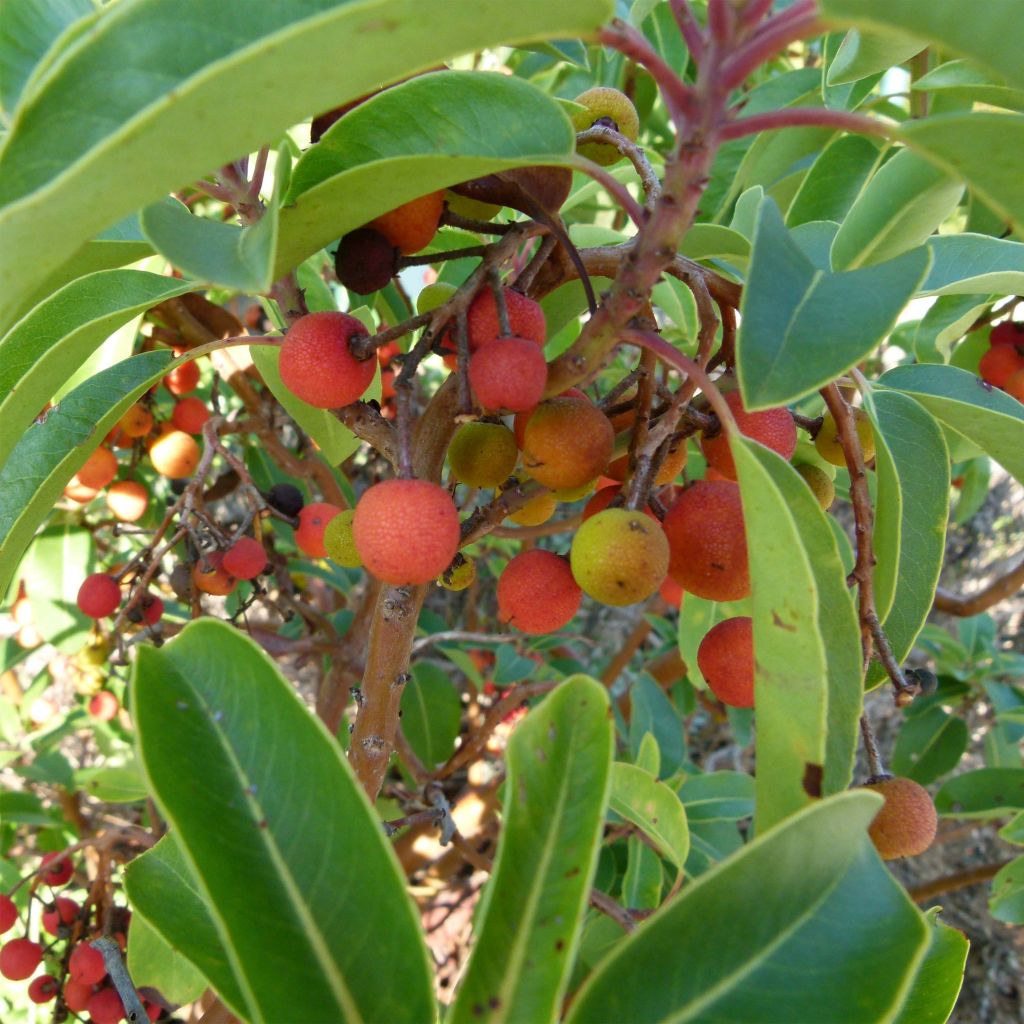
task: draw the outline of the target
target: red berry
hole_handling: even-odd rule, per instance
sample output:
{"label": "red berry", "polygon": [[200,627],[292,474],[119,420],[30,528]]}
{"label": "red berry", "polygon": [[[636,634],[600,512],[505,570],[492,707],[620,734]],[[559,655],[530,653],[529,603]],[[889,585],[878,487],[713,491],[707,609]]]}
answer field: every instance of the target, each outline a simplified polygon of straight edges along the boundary
{"label": "red berry", "polygon": [[237,586],[237,579],[223,568],[224,552],[216,550],[202,554],[192,568],[191,577],[193,585],[201,592],[217,596],[225,596],[233,592]]}
{"label": "red berry", "polygon": [[250,580],[259,575],[267,565],[267,557],[266,552],[262,545],[252,537],[244,536],[239,538],[229,550],[225,553],[222,564],[225,570],[240,579]]}
{"label": "red berry", "polygon": [[113,614],[119,606],[121,599],[120,587],[113,577],[105,573],[94,573],[87,577],[80,586],[77,597],[78,608],[86,615],[96,620]]}
{"label": "red berry", "polygon": [[124,1009],[120,997],[115,989],[108,987],[95,992],[89,999],[86,1009],[92,1019],[93,1024],[118,1024],[125,1018]]}
{"label": "red berry", "polygon": [[162,1009],[160,1005],[146,1001],[144,1001],[143,1006],[150,1021],[154,1022],[158,1020],[162,1013]]}
{"label": "red berry", "polygon": [[209,419],[211,415],[210,411],[204,402],[196,397],[184,397],[177,401],[172,412],[171,421],[177,429],[189,434],[201,434],[204,425]]}
{"label": "red berry", "polygon": [[7,894],[0,894],[0,935],[10,930],[18,920],[19,916],[17,908],[13,900]]}
{"label": "red berry", "polygon": [[729,706],[740,708],[754,707],[754,658],[752,628],[752,619],[748,617],[734,617],[720,622],[709,630],[700,643],[697,655],[698,666],[709,687],[717,698]]}
{"label": "red berry", "polygon": [[43,1004],[54,999],[59,989],[59,983],[52,975],[44,974],[33,979],[28,988],[29,999],[36,1004]]}
{"label": "red berry", "polygon": [[44,882],[53,887],[57,887],[66,884],[71,878],[74,872],[74,866],[70,858],[59,852],[53,852],[42,855],[42,865],[51,865],[41,872],[41,876]]}
{"label": "red berry", "polygon": [[164,603],[159,596],[146,593],[142,599],[141,605],[142,611],[142,619],[148,625],[152,626],[159,622],[162,617],[164,610]]}
{"label": "red berry", "polygon": [[88,705],[88,714],[99,721],[110,721],[116,716],[120,706],[117,697],[111,692],[107,690],[101,690],[90,698]]}
{"label": "red berry", "polygon": [[578,610],[582,599],[582,591],[573,576],[568,559],[542,549],[532,549],[516,556],[509,561],[498,581],[497,594],[499,617],[502,622],[509,623],[523,632],[533,634],[547,633],[560,629],[572,619]]}
{"label": "red berry", "polygon": [[42,960],[43,946],[26,938],[18,938],[9,941],[0,948],[0,974],[9,980],[18,981],[29,978],[35,971]]}
{"label": "red berry", "polygon": [[1014,346],[1001,344],[989,349],[982,357],[980,361],[978,371],[983,380],[996,387],[1002,388],[1013,374],[1024,368],[1024,357],[1019,354]]}
{"label": "red berry", "polygon": [[63,1000],[68,1009],[76,1014],[85,1011],[93,992],[92,985],[83,983],[69,978],[65,984]]}
{"label": "red berry", "polygon": [[354,337],[368,334],[360,320],[340,312],[315,312],[300,318],[289,330],[280,349],[279,369],[284,385],[300,399],[318,408],[331,409],[346,405],[359,399],[370,385],[378,364],[375,358],[359,360],[351,354],[350,343]]}
{"label": "red berry", "polygon": [[[756,412],[748,412],[744,409],[739,392],[732,392],[725,396],[741,434],[758,442],[774,451],[788,461],[796,450],[797,438],[796,425],[789,411],[784,406]],[[703,437],[701,445],[708,464],[726,478],[736,480],[736,470],[729,443],[723,430],[713,437]]]}
{"label": "red berry", "polygon": [[991,330],[989,336],[989,342],[991,346],[1004,345],[1024,345],[1024,323],[1007,320],[994,326]]}
{"label": "red berry", "polygon": [[[542,347],[546,340],[546,323],[543,311],[538,303],[507,286],[503,291],[509,322],[510,331],[512,335],[528,339]],[[468,339],[470,352],[474,352],[487,342],[502,336],[494,293],[488,287],[479,292],[467,310]]]}
{"label": "red berry", "polygon": [[42,923],[44,928],[50,935],[58,936],[61,925],[68,925],[74,921],[80,910],[79,904],[75,900],[65,897],[57,897],[53,906],[42,914]]}
{"label": "red berry", "polygon": [[300,550],[309,557],[318,558],[326,557],[326,550],[323,543],[323,536],[329,522],[343,510],[337,506],[324,502],[315,502],[303,506],[298,514],[299,525],[295,530],[295,541]]}
{"label": "red berry", "polygon": [[92,985],[98,983],[105,977],[107,972],[102,955],[98,949],[83,941],[75,947],[70,956],[68,964],[70,976],[75,980],[84,984]]}
{"label": "red berry", "polygon": [[469,382],[478,401],[487,410],[505,409],[514,412],[523,412],[534,408],[542,398],[547,379],[547,365],[542,349],[531,341],[520,337],[506,337],[485,343],[470,357],[468,368]]}
{"label": "red berry", "polygon": [[197,364],[193,359],[177,367],[164,377],[164,383],[170,392],[176,396],[186,395],[198,386],[200,378],[200,371]]}

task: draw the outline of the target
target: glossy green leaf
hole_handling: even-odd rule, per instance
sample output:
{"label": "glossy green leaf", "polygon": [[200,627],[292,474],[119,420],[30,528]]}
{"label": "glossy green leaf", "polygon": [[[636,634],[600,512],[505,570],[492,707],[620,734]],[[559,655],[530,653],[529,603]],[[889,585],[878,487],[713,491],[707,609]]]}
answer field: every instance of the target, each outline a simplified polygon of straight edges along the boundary
{"label": "glossy green leaf", "polygon": [[[31,291],[61,263],[65,255],[121,217],[279,135],[312,111],[327,109],[449,57],[502,43],[591,33],[612,14],[609,0],[524,0],[512,7],[500,0],[455,6],[442,18],[418,0],[294,0],[285,4],[258,4],[235,0],[187,12],[162,0],[140,0],[106,9],[85,39],[51,67],[20,108],[0,154],[0,328],[6,323],[21,294]],[[286,89],[267,85],[287,81]]]}
{"label": "glossy green leaf", "polygon": [[567,1017],[568,1024],[605,1024],[609,1021],[714,1022],[736,1024],[764,1019],[767,1005],[774,1020],[833,1024],[890,1019],[904,998],[929,941],[928,929],[900,886],[884,870],[864,832],[879,805],[864,792],[841,794],[809,807],[763,835],[726,862],[697,879],[673,901],[620,944],[596,968],[575,999]]}
{"label": "glossy green leaf", "polygon": [[956,207],[963,192],[961,181],[940,170],[913,151],[904,149],[898,152],[877,171],[854,201],[839,230],[832,248],[833,264],[837,270],[849,270],[890,260],[922,244]]}
{"label": "glossy green leaf", "polygon": [[67,285],[29,312],[0,339],[0,418],[6,427],[0,433],[0,466],[4,463],[20,437],[74,369],[96,350],[114,331],[140,313],[166,299],[193,290],[196,284],[135,270],[105,270],[81,278]]}
{"label": "glossy green leaf", "polygon": [[914,352],[919,362],[947,362],[950,357],[953,342],[962,337],[975,321],[978,315],[991,304],[992,297],[987,295],[968,295],[951,294],[939,296],[922,318],[914,334]]}
{"label": "glossy green leaf", "polygon": [[495,864],[475,920],[475,944],[447,1021],[453,1024],[470,1021],[529,1021],[534,1024],[556,1020],[575,954],[581,922],[594,872],[609,786],[613,735],[606,688],[586,676],[571,676],[531,711],[512,735],[508,749],[504,827]]}
{"label": "glossy green leaf", "polygon": [[511,167],[563,162],[574,150],[574,134],[568,118],[555,100],[522,79],[478,72],[440,72],[419,77],[369,99],[334,125],[295,165],[288,197],[280,218],[280,237],[275,276],[285,273],[315,251],[388,210],[437,188]]}
{"label": "glossy green leaf", "polygon": [[198,999],[209,984],[204,975],[184,956],[171,946],[141,913],[135,912],[129,926],[127,962],[133,981],[137,987],[152,987],[157,989],[166,1000],[176,1004],[188,1003]]}
{"label": "glossy green leaf", "polygon": [[[874,425],[878,487],[874,539],[876,562],[874,577],[877,610],[897,661],[904,661],[930,612],[944,556],[950,485],[949,455],[940,427],[931,414],[909,395],[879,390],[866,403]],[[882,665],[873,665],[867,679],[870,686],[886,678]]]}
{"label": "glossy green leaf", "polygon": [[[766,200],[761,206],[749,277],[741,303],[741,327],[737,341],[738,372],[745,406],[749,409],[761,409],[791,402],[821,387],[869,354],[890,331],[901,311],[924,277],[930,257],[922,248],[883,264],[832,275],[814,267],[790,236],[774,203]],[[849,317],[842,311],[857,308],[858,317]]]}
{"label": "glossy green leaf", "polygon": [[791,226],[813,221],[842,221],[879,165],[884,152],[876,140],[857,135],[842,135],[832,140],[818,156],[801,185],[787,213],[786,222]]}
{"label": "glossy green leaf", "polygon": [[639,745],[635,760],[636,766],[653,776],[657,779],[660,775],[661,759],[660,749],[653,733],[645,732]]}
{"label": "glossy green leaf", "polygon": [[96,556],[92,533],[80,525],[66,523],[47,527],[35,536],[19,568],[19,577],[32,582],[28,595],[34,624],[42,636],[61,651],[69,654],[82,647],[95,622],[80,611],[76,602],[78,590],[85,575],[94,568]]}
{"label": "glossy green leaf", "polygon": [[923,713],[907,718],[900,729],[891,759],[892,771],[897,775],[910,778],[923,785],[929,784],[955,768],[967,747],[969,738],[966,723],[960,718],[945,711],[940,707],[933,707]]}
{"label": "glossy green leaf", "polygon": [[920,40],[892,33],[878,34],[852,29],[846,34],[826,74],[826,84],[833,86],[854,82],[903,63],[918,53],[923,48]]}
{"label": "glossy green leaf", "polygon": [[[223,1001],[239,1015],[247,1015],[247,1003],[213,917],[208,899],[200,889],[175,836],[172,832],[165,836],[150,850],[133,860],[125,870],[125,888],[135,917],[145,920],[176,958],[183,959],[208,980]],[[153,972],[171,968],[170,964],[143,961],[139,966]],[[130,930],[128,954],[130,968],[136,955],[132,948],[133,935]],[[138,977],[138,984],[147,983]]]}
{"label": "glossy green leaf", "polygon": [[693,225],[687,233],[680,249],[681,254],[695,260],[702,260],[718,257],[744,262],[750,257],[751,244],[744,235],[734,229],[720,225],[703,223]]}
{"label": "glossy green leaf", "polygon": [[1024,808],[1024,768],[983,768],[955,776],[944,783],[935,796],[936,809],[940,815],[957,818],[984,819],[999,817]]}
{"label": "glossy green leaf", "polygon": [[75,783],[78,788],[97,799],[109,803],[132,803],[144,800],[148,794],[143,776],[137,766],[132,762],[128,764],[109,764],[78,769],[75,773]]}
{"label": "glossy green leaf", "polygon": [[660,774],[664,776],[672,774],[680,768],[686,756],[685,729],[677,711],[660,686],[647,673],[639,673],[630,691],[632,710],[630,725],[630,742],[632,750],[638,750],[644,736],[649,732],[656,738],[661,754]]}
{"label": "glossy green leaf", "polygon": [[979,103],[1011,109],[1019,109],[1024,103],[1024,90],[1010,88],[995,76],[986,74],[968,60],[960,59],[946,62],[933,69],[912,84],[912,90],[948,95]]}
{"label": "glossy green leaf", "polygon": [[754,779],[744,772],[728,771],[717,771],[687,777],[677,791],[686,811],[688,823],[705,822],[735,821],[751,816],[754,804]]}
{"label": "glossy green leaf", "polygon": [[897,367],[883,374],[878,382],[881,386],[910,394],[945,427],[963,436],[998,462],[1017,479],[1024,482],[1024,407],[1003,392],[987,385],[976,376],[954,366],[915,365]]}
{"label": "glossy green leaf", "polygon": [[1024,924],[1024,855],[1011,861],[1000,870],[993,879],[989,905],[989,911],[995,919],[1011,924]]}
{"label": "glossy green leaf", "polygon": [[927,244],[933,255],[931,268],[921,288],[922,293],[939,295],[993,293],[1012,294],[1024,291],[1024,243],[975,234],[966,233],[954,235],[943,235],[929,239]]}
{"label": "glossy green leaf", "polygon": [[406,684],[401,698],[402,730],[411,747],[428,771],[446,761],[453,751],[460,729],[462,708],[460,697],[447,674],[437,666],[426,663],[414,665],[411,680]]}
{"label": "glossy green leaf", "polygon": [[621,888],[621,901],[626,907],[649,910],[654,909],[660,904],[664,885],[664,870],[658,855],[637,836],[632,835],[627,838],[627,862]]}
{"label": "glossy green leaf", "polygon": [[[252,1020],[430,1021],[437,1015],[418,917],[405,890],[404,877],[371,806],[338,746],[257,644],[224,622],[201,618],[160,649],[140,647],[132,678],[132,700],[140,758],[153,794],[175,834],[207,905]],[[361,934],[373,934],[372,944],[354,939]],[[196,752],[183,761],[180,750]]]}
{"label": "glossy green leaf", "polygon": [[689,850],[689,842],[686,813],[678,795],[664,783],[657,780],[653,775],[639,767],[618,761],[612,765],[612,780],[608,807],[642,830],[657,847],[661,855],[682,872]]}
{"label": "glossy green leaf", "polygon": [[172,358],[170,351],[153,351],[136,356],[105,371],[76,388],[23,435],[0,472],[0,596],[5,592],[15,568],[34,533],[71,478],[117,420],[138,397],[165,373]]}
{"label": "glossy green leaf", "polygon": [[895,1020],[895,1024],[943,1024],[949,1020],[962,986],[966,960],[970,944],[964,932],[939,921],[940,908],[934,907],[924,914],[930,929],[930,941],[923,961],[919,967],[912,988]]}
{"label": "glossy green leaf", "polygon": [[692,879],[704,874],[739,850],[744,844],[736,823],[727,821],[696,821],[691,824],[690,831],[691,844],[689,857],[686,866],[686,875]]}

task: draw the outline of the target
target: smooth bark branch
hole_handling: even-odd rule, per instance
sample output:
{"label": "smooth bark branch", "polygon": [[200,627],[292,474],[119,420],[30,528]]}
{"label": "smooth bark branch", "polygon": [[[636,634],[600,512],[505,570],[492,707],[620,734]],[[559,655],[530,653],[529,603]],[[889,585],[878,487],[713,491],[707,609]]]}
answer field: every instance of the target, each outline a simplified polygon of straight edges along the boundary
{"label": "smooth bark branch", "polygon": [[992,878],[1011,861],[1007,860],[980,866],[939,878],[908,889],[909,896],[916,903],[922,903],[944,893],[975,885]]}
{"label": "smooth bark branch", "polygon": [[992,581],[976,594],[964,596],[959,596],[942,588],[937,589],[934,600],[934,608],[939,611],[959,617],[969,617],[983,612],[1013,595],[1024,586],[1024,558],[1019,563],[1003,575]]}

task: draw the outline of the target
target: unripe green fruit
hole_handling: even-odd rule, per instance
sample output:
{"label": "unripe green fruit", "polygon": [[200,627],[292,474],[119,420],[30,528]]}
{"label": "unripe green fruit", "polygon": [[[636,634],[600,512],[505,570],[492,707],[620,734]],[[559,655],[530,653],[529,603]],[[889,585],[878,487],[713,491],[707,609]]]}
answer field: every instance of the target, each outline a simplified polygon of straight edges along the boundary
{"label": "unripe green fruit", "polygon": [[570,552],[570,562],[574,578],[586,594],[603,603],[612,606],[630,605],[646,599],[656,591],[667,573],[669,558],[669,546],[661,527],[641,512],[618,508],[609,508],[591,517],[582,524],[575,535]]}
{"label": "unripe green fruit", "polygon": [[461,591],[469,587],[476,578],[476,566],[474,561],[458,553],[451,564],[437,579],[437,584],[444,589],[455,592]]}
{"label": "unripe green fruit", "polygon": [[[846,467],[845,456],[839,439],[837,425],[831,413],[826,412],[820,429],[815,438],[815,447],[823,459],[838,467]],[[875,445],[872,424],[866,412],[858,407],[851,410],[865,463],[869,463],[875,457]]]}
{"label": "unripe green fruit", "polygon": [[491,220],[501,211],[501,206],[464,196],[449,189],[444,191],[444,197],[448,210],[456,215],[464,218],[486,222]]}
{"label": "unripe green fruit", "polygon": [[[540,525],[549,520],[553,514],[558,504],[556,497],[551,492],[545,492],[529,500],[516,511],[509,514],[508,519],[521,526],[533,526]],[[500,488],[497,493],[501,493]]]}
{"label": "unripe green fruit", "polygon": [[795,466],[796,470],[808,485],[822,509],[826,511],[830,508],[835,499],[835,486],[833,480],[819,467],[806,463]]}
{"label": "unripe green fruit", "polygon": [[886,860],[919,854],[928,849],[935,837],[937,829],[937,816],[934,804],[928,792],[912,779],[891,777],[868,783],[863,787],[883,795],[885,802],[869,827],[869,835],[880,856]]}
{"label": "unripe green fruit", "polygon": [[347,509],[334,516],[327,524],[323,537],[323,543],[327,556],[340,565],[350,568],[361,568],[363,563],[355,546],[352,525],[355,513],[353,509]]}
{"label": "unripe green fruit", "polygon": [[417,314],[422,314],[433,311],[448,302],[458,290],[456,286],[447,282],[437,281],[423,288],[418,295],[416,302]]}
{"label": "unripe green fruit", "polygon": [[514,470],[518,457],[518,450],[513,432],[501,423],[474,422],[461,425],[453,437],[448,450],[448,459],[452,472],[458,480],[472,487],[483,488],[493,488],[506,480]]}
{"label": "unripe green fruit", "polygon": [[[625,94],[616,89],[608,87],[594,87],[576,97],[574,101],[588,109],[572,114],[573,124],[577,132],[584,132],[599,123],[615,129],[629,140],[635,142],[639,133],[639,119],[635,106]],[[581,155],[603,166],[611,165],[621,159],[621,153],[611,144],[594,142],[582,145],[577,149]]]}

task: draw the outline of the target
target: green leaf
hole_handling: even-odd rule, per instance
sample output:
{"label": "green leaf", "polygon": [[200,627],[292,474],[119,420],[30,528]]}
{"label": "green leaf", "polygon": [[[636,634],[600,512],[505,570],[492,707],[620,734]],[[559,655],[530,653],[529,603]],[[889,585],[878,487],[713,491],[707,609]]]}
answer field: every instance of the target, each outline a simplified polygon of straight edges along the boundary
{"label": "green leaf", "polygon": [[1024,194],[1016,155],[1024,149],[1024,115],[973,110],[968,112],[945,114],[908,122],[899,129],[900,138],[947,175],[953,175],[962,180],[1011,225],[1018,234],[1024,233]]}
{"label": "green leaf", "polygon": [[567,1017],[568,1024],[605,1024],[609,1021],[715,1022],[719,1024],[739,1024],[764,1019],[767,1005],[774,1020],[816,1023],[889,1020],[904,997],[928,943],[928,930],[903,890],[882,867],[864,831],[880,804],[868,801],[866,793],[844,793],[806,808],[685,888],[681,895],[622,942],[600,963],[576,997]]}
{"label": "green leaf", "polygon": [[933,255],[931,268],[921,288],[922,293],[941,295],[974,295],[982,293],[1012,294],[1024,291],[1024,244],[983,235],[965,233],[954,235],[943,235],[929,239],[927,244]]}
{"label": "green leaf", "polygon": [[920,246],[957,206],[964,189],[957,176],[951,177],[914,152],[905,149],[899,151],[880,168],[856,198],[842,224],[834,242],[832,252],[833,263],[837,270],[849,270],[889,260]]}
{"label": "green leaf", "polygon": [[953,366],[927,365],[898,366],[882,375],[878,382],[880,386],[910,394],[945,427],[963,436],[1001,464],[1015,478],[1024,483],[1024,407],[1001,391],[992,388],[970,373]]}
{"label": "green leaf", "polygon": [[735,821],[751,816],[754,805],[754,778],[744,772],[726,771],[717,771],[704,774],[688,776],[679,788],[678,793],[686,811],[688,823],[728,822]]}
{"label": "green leaf", "polygon": [[642,830],[656,845],[661,855],[679,870],[683,870],[689,850],[689,842],[686,813],[677,794],[647,771],[633,765],[617,762],[612,765],[612,778],[609,807]]}
{"label": "green leaf", "polygon": [[1024,808],[1024,768],[983,768],[956,776],[945,782],[935,796],[935,806],[940,815],[959,818],[982,819],[1001,817]]}
{"label": "green leaf", "polygon": [[[944,556],[950,485],[949,456],[941,429],[931,414],[910,396],[880,390],[865,402],[874,425],[878,485],[874,542],[877,562],[874,577],[877,610],[897,661],[901,662],[909,653],[930,612]],[[869,671],[868,685],[876,685],[887,676],[879,663]]]}
{"label": "green leaf", "polygon": [[827,72],[826,83],[833,86],[854,82],[901,64],[913,57],[923,48],[920,40],[898,35],[894,33],[883,35],[851,29],[844,38]]}
{"label": "green leaf", "polygon": [[0,466],[6,461],[19,438],[66,379],[71,369],[78,366],[116,330],[138,314],[167,299],[193,290],[196,284],[135,270],[104,270],[73,281],[30,311],[0,339],[0,419],[6,425],[0,433]]}
{"label": "green leaf", "polygon": [[474,924],[475,944],[448,1019],[451,1024],[469,1021],[529,1021],[534,1024],[555,1020],[568,982],[596,862],[610,780],[613,733],[606,688],[584,675],[568,678],[532,710],[512,734],[507,753],[505,820],[496,861]]}
{"label": "green leaf", "polygon": [[0,472],[0,596],[4,593],[21,556],[39,524],[52,507],[63,489],[107,432],[134,401],[166,372],[172,357],[170,351],[155,351],[141,354],[114,366],[76,388],[23,435]]}
{"label": "green leaf", "polygon": [[[279,368],[280,347],[267,345],[253,345],[249,350],[254,363],[270,391],[301,428],[306,433],[315,441],[326,461],[332,465],[339,465],[361,445],[361,440],[340,422],[331,411],[317,408],[301,400],[286,387],[281,379]],[[380,398],[380,373],[378,368],[373,381],[364,398]]]}
{"label": "green leaf", "polygon": [[75,784],[91,796],[106,803],[131,803],[144,800],[148,795],[145,782],[140,770],[134,763],[119,765],[104,765],[79,769],[75,771]]}
{"label": "green leaf", "polygon": [[[949,362],[953,342],[962,337],[975,321],[978,315],[991,304],[992,297],[987,295],[940,295],[928,310],[920,322],[914,335],[914,353],[921,362]],[[983,344],[987,350],[987,341]]]}
{"label": "green leaf", "polygon": [[1011,861],[1000,870],[993,879],[991,895],[989,901],[989,912],[998,920],[1011,924],[1024,924],[1024,855]]}
{"label": "green leaf", "polygon": [[786,222],[791,227],[811,221],[842,221],[880,163],[883,152],[877,141],[858,135],[841,135],[832,140],[818,156],[801,185],[787,213]]}
{"label": "green leaf", "polygon": [[956,59],[945,63],[933,69],[912,84],[912,90],[951,96],[975,103],[981,103],[1011,109],[1019,109],[1024,103],[1024,90],[1008,88],[1004,82],[983,72],[968,60]]}
{"label": "green leaf", "polygon": [[950,1017],[963,983],[964,970],[970,944],[965,934],[960,930],[941,923],[938,919],[940,908],[936,907],[927,911],[924,916],[930,928],[930,942],[923,961],[919,967],[912,987],[894,1024],[944,1024]]}
{"label": "green leaf", "polygon": [[[125,886],[135,918],[144,919],[176,957],[184,960],[209,981],[223,1001],[236,1013],[243,1016],[247,1014],[247,1003],[217,928],[208,899],[200,889],[174,834],[169,832],[152,848],[131,862],[125,870]],[[139,967],[158,972],[169,966],[161,962],[147,963],[144,958]],[[129,966],[133,965],[132,931],[129,932]],[[140,977],[138,984],[146,984]]]}
{"label": "green leaf", "polygon": [[106,9],[87,35],[48,70],[18,111],[0,154],[0,327],[6,324],[19,295],[35,289],[77,246],[122,217],[276,137],[298,121],[450,57],[503,43],[591,34],[611,16],[609,0],[526,0],[511,7],[502,0],[483,0],[446,11],[443,18],[417,0],[297,0],[284,4],[254,5],[238,0],[187,12],[162,0],[140,0]]}
{"label": "green leaf", "polygon": [[[140,647],[131,682],[140,758],[152,792],[174,831],[211,913],[252,1020],[429,1021],[436,1016],[425,946],[401,870],[370,804],[337,745],[258,646],[224,622],[206,619],[193,622],[163,648]],[[373,943],[352,942],[354,922],[374,936]],[[267,907],[272,908],[273,928],[268,927]],[[198,752],[183,761],[181,750]]]}
{"label": "green leaf", "polygon": [[630,835],[627,839],[627,864],[621,887],[621,899],[623,904],[629,908],[654,909],[660,904],[664,882],[664,873],[662,863],[657,854],[652,850],[636,835]]}
{"label": "green leaf", "polygon": [[719,224],[693,224],[687,233],[680,249],[682,255],[695,260],[704,260],[717,257],[724,258],[743,263],[749,258],[751,249],[750,243],[744,235],[733,229]]}
{"label": "green leaf", "polygon": [[656,778],[660,776],[661,755],[659,746],[653,733],[645,732],[639,745],[635,760],[635,765]]}
{"label": "green leaf", "polygon": [[35,626],[43,637],[64,653],[69,653],[81,647],[95,622],[80,611],[77,605],[77,593],[84,577],[95,565],[95,547],[91,531],[77,525],[64,524],[47,527],[35,537],[19,568],[19,576],[30,582],[29,600]]}
{"label": "green leaf", "polygon": [[295,165],[288,197],[280,218],[280,239],[275,276],[282,275],[318,249],[381,214],[432,190],[511,167],[560,163],[575,150],[572,125],[556,100],[520,78],[468,71],[426,74],[375,96],[342,118]]}
{"label": "green leaf", "polygon": [[207,979],[188,959],[174,949],[147,920],[141,913],[135,912],[132,917],[129,929],[127,957],[128,967],[135,985],[139,987],[150,986],[159,990],[165,999],[176,1004],[188,1003],[198,999],[208,985]]}
{"label": "green leaf", "polygon": [[940,707],[933,707],[922,713],[907,718],[900,730],[892,755],[892,770],[897,775],[910,778],[924,786],[955,768],[967,747],[969,738],[966,723],[960,718],[945,711]]}
{"label": "green leaf", "polygon": [[410,745],[425,767],[430,770],[446,761],[453,751],[460,728],[462,707],[459,696],[446,673],[435,665],[421,663],[414,666],[411,680],[406,684],[401,699],[402,729]]}
{"label": "green leaf", "polygon": [[[737,341],[738,372],[745,407],[752,410],[788,403],[814,391],[866,357],[890,331],[906,303],[915,292],[927,270],[928,254],[922,248],[885,263],[834,275],[815,268],[789,235],[774,201],[761,204],[750,273],[741,303],[741,327]],[[856,308],[859,314],[852,318],[842,311]]]}
{"label": "green leaf", "polygon": [[630,741],[631,749],[638,751],[644,736],[650,732],[657,741],[661,755],[660,775],[667,776],[678,770],[686,758],[685,731],[677,711],[660,686],[647,673],[640,673],[629,692],[632,704],[632,713],[630,723]]}

